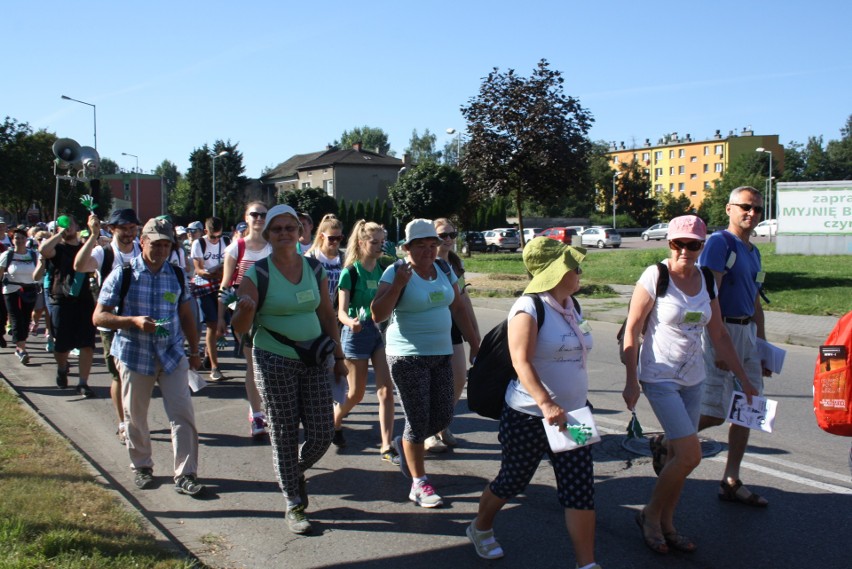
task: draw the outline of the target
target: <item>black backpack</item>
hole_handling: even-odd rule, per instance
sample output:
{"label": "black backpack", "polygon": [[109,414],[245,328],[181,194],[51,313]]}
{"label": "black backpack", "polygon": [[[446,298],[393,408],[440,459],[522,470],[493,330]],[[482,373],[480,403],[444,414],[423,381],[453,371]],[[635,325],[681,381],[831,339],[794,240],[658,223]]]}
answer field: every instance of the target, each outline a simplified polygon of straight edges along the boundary
{"label": "black backpack", "polygon": [[[487,333],[481,342],[479,351],[474,364],[468,371],[467,396],[467,403],[470,410],[484,417],[495,419],[499,419],[503,408],[506,390],[511,380],[518,376],[512,364],[508,340],[508,318]],[[544,323],[545,313],[543,302],[537,294],[530,294],[535,303],[538,331]],[[576,312],[581,313],[579,302],[571,296]]]}

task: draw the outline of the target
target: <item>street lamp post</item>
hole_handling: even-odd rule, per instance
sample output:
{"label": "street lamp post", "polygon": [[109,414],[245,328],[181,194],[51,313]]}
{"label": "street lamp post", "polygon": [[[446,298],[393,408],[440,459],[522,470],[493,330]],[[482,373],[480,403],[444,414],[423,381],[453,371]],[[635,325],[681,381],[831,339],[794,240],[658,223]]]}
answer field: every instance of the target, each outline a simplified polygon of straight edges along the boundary
{"label": "street lamp post", "polygon": [[616,202],[616,181],[617,177],[621,175],[621,172],[615,172],[612,179],[613,189],[613,200],[612,198],[613,206],[613,229],[617,229],[616,222],[616,211],[617,207]]}
{"label": "street lamp post", "polygon": [[213,193],[213,204],[212,213],[213,217],[216,217],[216,160],[223,156],[228,155],[228,151],[223,150],[217,154],[212,154],[212,171]]}
{"label": "street lamp post", "polygon": [[97,151],[97,137],[96,114],[96,105],[79,100],[69,97],[65,95],[61,95],[62,99],[76,102],[93,107],[94,129],[94,147]]}
{"label": "street lamp post", "polygon": [[[772,167],[773,161],[773,156],[771,151],[759,146],[755,152],[766,153],[769,155],[769,174],[767,182],[768,191],[767,192],[767,198],[766,219],[773,219],[774,217],[772,213],[772,189],[773,171]],[[770,224],[768,235],[770,243],[772,240],[772,228]]]}
{"label": "street lamp post", "polygon": [[139,204],[139,175],[138,156],[125,152],[120,153],[124,156],[134,157],[136,161],[135,172],[136,191],[135,210],[137,217],[140,215]]}
{"label": "street lamp post", "polygon": [[456,165],[458,166],[460,162],[460,154],[461,136],[461,132],[456,130],[456,129],[451,127],[446,129],[447,134],[452,135],[457,133],[457,156]]}

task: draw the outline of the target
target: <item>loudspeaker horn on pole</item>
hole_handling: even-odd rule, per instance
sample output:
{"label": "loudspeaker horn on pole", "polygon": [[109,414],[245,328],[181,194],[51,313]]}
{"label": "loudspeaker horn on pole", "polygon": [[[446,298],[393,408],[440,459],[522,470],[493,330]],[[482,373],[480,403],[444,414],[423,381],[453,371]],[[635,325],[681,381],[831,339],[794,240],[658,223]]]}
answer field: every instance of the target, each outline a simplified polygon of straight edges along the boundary
{"label": "loudspeaker horn on pole", "polygon": [[80,161],[82,165],[82,169],[88,172],[96,172],[99,167],[99,154],[95,148],[88,146],[82,146],[80,154]]}
{"label": "loudspeaker horn on pole", "polygon": [[68,169],[80,160],[82,153],[82,148],[75,140],[68,138],[62,138],[56,140],[52,147],[52,150],[57,159],[57,165],[63,169]]}

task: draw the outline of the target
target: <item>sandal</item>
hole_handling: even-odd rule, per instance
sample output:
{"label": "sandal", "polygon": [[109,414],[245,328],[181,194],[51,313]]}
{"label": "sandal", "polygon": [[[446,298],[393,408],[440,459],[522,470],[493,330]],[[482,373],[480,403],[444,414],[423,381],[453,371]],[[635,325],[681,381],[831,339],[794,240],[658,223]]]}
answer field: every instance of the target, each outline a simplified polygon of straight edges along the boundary
{"label": "sandal", "polygon": [[645,531],[645,521],[644,510],[637,513],[635,520],[640,529],[645,545],[654,552],[660,554],[667,554],[669,551],[666,541],[663,537],[648,537]]}
{"label": "sandal", "polygon": [[664,442],[664,435],[658,435],[649,439],[649,446],[652,453],[652,466],[656,475],[659,475],[665,465],[667,454],[667,448]]}
{"label": "sandal", "polygon": [[695,543],[689,538],[680,534],[676,531],[671,531],[673,532],[664,533],[663,536],[667,545],[671,548],[682,552],[691,553],[696,551],[697,547]]}
{"label": "sandal", "polygon": [[[744,487],[742,481],[738,479],[734,484],[730,484],[725,480],[721,480],[720,485],[721,490],[718,494],[719,500],[731,502],[737,502],[756,507],[768,507],[768,501],[756,493],[750,491]],[[743,496],[744,491],[749,493]]]}

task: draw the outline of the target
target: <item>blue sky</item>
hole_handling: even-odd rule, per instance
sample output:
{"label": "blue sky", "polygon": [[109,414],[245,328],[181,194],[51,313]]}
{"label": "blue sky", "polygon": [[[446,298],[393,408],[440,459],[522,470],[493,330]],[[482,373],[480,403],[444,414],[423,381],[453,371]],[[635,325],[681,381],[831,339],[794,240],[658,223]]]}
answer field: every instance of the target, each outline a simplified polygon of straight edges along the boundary
{"label": "blue sky", "polygon": [[87,145],[93,145],[92,108],[59,98],[62,94],[97,105],[98,151],[130,170],[136,162],[120,153],[138,154],[140,170],[149,171],[168,158],[185,173],[192,150],[220,139],[238,142],[250,178],[296,154],[320,150],[347,129],[365,125],[384,129],[399,156],[407,145],[413,129],[437,132],[439,148],[448,140],[447,127],[465,128],[459,108],[477,94],[482,78],[494,67],[528,75],[541,57],[564,74],[566,93],[579,99],[595,118],[591,139],[640,144],[674,131],[700,139],[750,126],[758,134],[779,134],[783,144],[816,135],[835,140],[852,110],[852,51],[848,42],[849,0],[774,1],[652,2],[505,1],[353,2],[219,1],[76,2],[6,0],[3,4],[4,21],[0,113]]}

